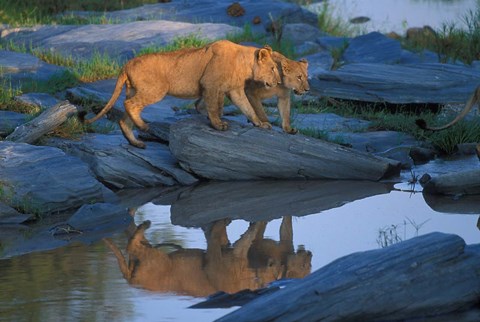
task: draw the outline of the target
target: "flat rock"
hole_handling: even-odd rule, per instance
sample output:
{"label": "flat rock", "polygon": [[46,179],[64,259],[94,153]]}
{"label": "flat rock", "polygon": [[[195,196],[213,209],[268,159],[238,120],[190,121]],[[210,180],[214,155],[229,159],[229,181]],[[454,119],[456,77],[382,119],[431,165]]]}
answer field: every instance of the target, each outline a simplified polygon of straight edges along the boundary
{"label": "flat rock", "polygon": [[87,165],[79,159],[68,155],[59,149],[51,147],[35,146],[27,144],[2,141],[0,145],[0,180],[4,193],[3,202],[12,207],[19,209],[26,213],[32,213],[45,214],[77,208],[86,203],[108,200],[114,195],[95,179]]}
{"label": "flat rock", "polygon": [[229,129],[225,131],[217,131],[210,126],[209,121],[202,117],[195,117],[176,122],[170,126],[170,149],[183,168],[204,178],[223,180],[245,180],[273,178],[280,179],[335,179],[378,180],[397,172],[399,163],[347,148],[331,143],[301,135],[290,135],[270,130],[261,129],[251,126],[242,126],[235,122],[229,122]]}
{"label": "flat rock", "polygon": [[0,50],[0,69],[3,71],[0,74],[0,80],[3,78],[14,87],[19,87],[24,81],[46,81],[55,75],[61,74],[66,71],[66,68],[46,63],[31,54],[25,53],[21,53],[3,50]]}
{"label": "flat rock", "polygon": [[47,144],[61,149],[71,155],[78,157],[88,164],[98,179],[108,186],[116,189],[150,187],[158,186],[189,185],[195,183],[197,179],[179,167],[176,160],[165,145],[154,142],[147,142],[147,149],[139,149],[130,145],[122,135],[88,134],[76,141],[59,139],[50,139]]}
{"label": "flat rock", "polygon": [[478,305],[478,293],[480,289],[480,244],[466,246],[464,240],[456,235],[437,233],[430,233],[381,249],[355,253],[336,260],[298,281],[291,283],[284,288],[256,299],[237,310],[217,320],[222,322],[231,321],[346,321],[401,321],[418,319],[430,321],[476,321],[480,316]]}
{"label": "flat rock", "polygon": [[[227,0],[198,0],[196,1],[173,1],[166,3],[147,5],[131,9],[102,13],[106,18],[114,21],[121,22],[140,20],[170,20],[176,22],[185,22],[198,24],[205,23],[225,24],[242,27],[246,24],[251,25],[255,32],[264,32],[269,26],[272,20],[279,21],[283,23],[296,23],[301,22],[317,26],[317,16],[296,4],[278,0],[270,1],[264,1],[246,0],[238,1],[245,11],[243,15],[233,17],[227,14],[227,8],[235,1]],[[97,13],[74,12],[74,15],[81,15],[85,16],[99,14]],[[258,24],[253,23],[255,17],[261,18]]]}
{"label": "flat rock", "polygon": [[17,126],[26,123],[28,119],[28,115],[21,113],[20,113],[9,111],[0,110],[0,136],[4,137],[13,132]]}
{"label": "flat rock", "polygon": [[19,224],[24,222],[30,219],[33,219],[34,216],[29,214],[23,214],[19,212],[13,208],[1,202],[0,203],[0,224]]}
{"label": "flat rock", "polygon": [[378,32],[373,32],[360,36],[351,39],[346,49],[343,54],[343,58],[346,63],[366,63],[389,64],[397,63],[400,61],[402,52],[401,45],[399,41],[389,38]]}
{"label": "flat rock", "polygon": [[434,103],[438,104],[457,103],[465,103],[472,94],[480,80],[480,72],[476,69],[468,66],[447,64],[426,64],[394,65],[370,63],[354,63],[345,65],[337,70],[323,72],[310,80],[311,95],[323,96],[368,102],[383,102],[395,104],[422,103]]}
{"label": "flat rock", "polygon": [[49,25],[33,27],[15,28],[7,33],[4,39],[19,44],[31,44],[35,47],[64,55],[64,56],[88,59],[99,53],[107,53],[110,57],[122,60],[130,59],[143,48],[154,46],[162,46],[172,42],[176,38],[194,34],[200,38],[214,40],[220,38],[225,38],[227,34],[242,32],[240,28],[220,23],[190,23],[175,21],[157,20],[159,21],[136,21],[120,24],[109,24],[97,25],[91,24],[75,26],[59,26]]}
{"label": "flat rock", "polygon": [[454,195],[476,195],[480,194],[480,169],[472,169],[474,170],[459,171],[436,176],[432,178],[428,175],[424,175],[421,180],[424,193]]}

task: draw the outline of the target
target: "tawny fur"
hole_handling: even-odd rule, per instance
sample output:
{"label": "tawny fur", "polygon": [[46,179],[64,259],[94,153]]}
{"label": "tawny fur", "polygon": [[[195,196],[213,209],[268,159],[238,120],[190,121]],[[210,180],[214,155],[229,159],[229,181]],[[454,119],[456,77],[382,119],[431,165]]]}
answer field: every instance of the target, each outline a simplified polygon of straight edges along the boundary
{"label": "tawny fur", "polygon": [[244,88],[246,80],[255,80],[267,86],[276,86],[280,81],[280,75],[271,56],[271,48],[259,48],[238,45],[229,41],[221,40],[198,49],[184,49],[167,53],[148,54],[134,58],[126,63],[119,76],[111,98],[99,114],[93,118],[84,122],[91,123],[103,116],[111,109],[121,93],[124,83],[126,87],[125,113],[119,124],[124,135],[131,144],[144,149],[145,144],[134,136],[132,129],[133,124],[143,131],[148,130],[148,125],[141,119],[141,112],[146,106],[159,101],[167,95],[188,99],[204,97],[211,124],[216,130],[227,130],[227,123],[222,121],[218,114],[219,105],[218,96],[228,95],[232,100],[252,122],[256,126],[268,128],[269,124],[265,124],[256,115],[245,94]]}
{"label": "tawny fur", "polygon": [[[256,81],[247,81],[245,91],[249,101],[259,119],[264,123],[268,123],[269,121],[262,104],[262,100],[276,96],[278,99],[278,107],[280,115],[282,119],[282,127],[285,133],[296,134],[297,130],[291,127],[290,117],[291,103],[291,92],[300,95],[309,91],[308,74],[308,63],[306,60],[294,61],[289,59],[277,52],[273,52],[272,57],[275,62],[280,73],[281,80],[281,84],[273,88],[268,88]],[[206,115],[206,107],[204,101],[200,100],[195,103],[197,111]],[[221,116],[223,109],[220,109],[219,112]],[[218,100],[223,102],[223,97]]]}

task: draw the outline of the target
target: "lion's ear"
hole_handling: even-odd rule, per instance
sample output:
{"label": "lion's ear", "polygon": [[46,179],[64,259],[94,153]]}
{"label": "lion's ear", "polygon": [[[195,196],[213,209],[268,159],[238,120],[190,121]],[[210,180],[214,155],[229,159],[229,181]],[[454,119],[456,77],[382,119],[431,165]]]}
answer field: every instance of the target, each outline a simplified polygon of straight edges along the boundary
{"label": "lion's ear", "polygon": [[258,51],[258,60],[262,62],[265,62],[269,57],[270,59],[271,55],[269,51],[267,49],[263,48]]}
{"label": "lion's ear", "polygon": [[272,48],[268,45],[264,45],[264,47],[263,48],[268,50],[270,53],[271,55],[273,52]]}
{"label": "lion's ear", "polygon": [[284,75],[288,74],[290,71],[290,67],[288,62],[286,61],[281,61],[282,70]]}
{"label": "lion's ear", "polygon": [[308,66],[308,61],[305,59],[303,58],[299,60],[299,62],[306,65],[307,68]]}

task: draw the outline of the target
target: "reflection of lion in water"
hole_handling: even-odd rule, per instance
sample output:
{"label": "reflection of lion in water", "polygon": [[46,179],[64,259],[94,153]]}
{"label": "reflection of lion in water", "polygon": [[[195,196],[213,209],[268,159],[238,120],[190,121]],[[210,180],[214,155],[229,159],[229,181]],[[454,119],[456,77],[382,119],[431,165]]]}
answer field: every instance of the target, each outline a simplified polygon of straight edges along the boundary
{"label": "reflection of lion in water", "polygon": [[103,239],[114,253],[117,258],[122,274],[129,283],[152,291],[171,292],[194,296],[206,296],[219,291],[234,293],[244,289],[256,289],[266,286],[269,282],[283,278],[302,278],[311,272],[311,255],[309,251],[301,250],[294,252],[292,240],[291,217],[285,217],[282,222],[280,233],[280,243],[262,237],[267,223],[263,222],[252,223],[244,234],[230,248],[226,232],[227,220],[221,220],[214,223],[205,233],[207,241],[207,250],[195,249],[178,249],[168,254],[161,250],[155,248],[145,239],[144,232],[151,225],[148,221],[139,225],[130,239],[127,246],[127,252],[129,257],[128,264],[121,251],[109,239]]}
{"label": "reflection of lion in water", "polygon": [[[480,86],[478,86],[472,95],[467,102],[463,110],[456,116],[454,120],[442,126],[434,127],[428,126],[424,119],[420,119],[416,120],[416,124],[421,128],[426,130],[437,131],[449,128],[450,127],[457,123],[465,117],[471,110],[474,106],[480,102]],[[480,142],[476,147],[478,156],[480,159]]]}
{"label": "reflection of lion in water", "polygon": [[[264,85],[274,87],[281,81],[276,65],[271,58],[272,48],[258,48],[239,45],[226,40],[221,40],[212,43],[202,48],[189,48],[166,53],[156,53],[135,57],[126,63],[119,76],[112,96],[104,108],[92,119],[84,120],[87,124],[96,121],[110,110],[120,95],[124,85],[126,86],[125,113],[119,124],[124,135],[131,144],[137,147],[144,148],[145,144],[134,136],[132,129],[132,123],[142,130],[147,130],[148,126],[141,117],[141,112],[146,106],[159,101],[167,95],[183,98],[198,98],[203,97],[206,103],[211,125],[218,130],[226,130],[228,125],[219,118],[217,110],[221,107],[217,97],[223,97],[226,93],[242,111],[256,126],[268,128],[268,124],[264,124],[257,117],[244,92],[244,88],[246,80],[255,80],[260,82]],[[83,120],[84,114],[79,115]]]}

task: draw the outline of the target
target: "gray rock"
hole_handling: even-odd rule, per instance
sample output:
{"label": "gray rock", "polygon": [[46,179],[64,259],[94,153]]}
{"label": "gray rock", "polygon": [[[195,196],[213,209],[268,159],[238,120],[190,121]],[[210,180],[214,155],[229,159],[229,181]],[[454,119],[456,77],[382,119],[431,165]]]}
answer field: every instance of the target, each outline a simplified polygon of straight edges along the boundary
{"label": "gray rock", "polygon": [[55,75],[61,74],[66,71],[66,68],[46,63],[34,56],[26,53],[21,53],[3,50],[0,50],[0,67],[2,71],[0,74],[0,80],[3,79],[12,84],[12,87],[19,87],[24,81],[46,81]]}
{"label": "gray rock", "polygon": [[302,23],[291,23],[283,25],[282,34],[282,39],[290,41],[296,46],[298,46],[308,41],[315,41],[319,36],[325,35],[316,27],[308,24]]}
{"label": "gray rock", "polygon": [[21,113],[20,113],[8,111],[0,110],[0,136],[6,136],[15,130],[16,127],[28,121],[29,116]]}
{"label": "gray rock", "polygon": [[453,103],[465,103],[472,94],[480,80],[480,74],[478,70],[467,66],[444,64],[428,64],[394,65],[367,63],[360,63],[356,64],[348,64],[334,71],[327,71],[310,80],[311,95],[323,96],[370,102],[384,102],[396,104],[421,103],[436,103],[440,104]]}
{"label": "gray rock", "polygon": [[205,178],[221,180],[246,180],[272,178],[281,179],[309,178],[314,179],[361,179],[374,181],[393,174],[398,171],[398,163],[393,161],[377,157],[320,140],[307,137],[300,134],[293,135],[241,125],[233,122],[229,122],[229,129],[225,131],[218,131],[213,129],[204,118],[199,117],[180,121],[170,126],[170,149],[183,168]]}
{"label": "gray rock", "polygon": [[334,62],[333,58],[329,52],[324,50],[317,53],[305,56],[304,58],[308,61],[308,73],[309,79],[313,78],[322,73],[328,70],[330,70]]}
{"label": "gray rock", "polygon": [[39,107],[42,109],[46,109],[51,107],[61,102],[62,101],[53,96],[49,94],[45,93],[27,93],[15,97],[15,100],[22,103]]}
{"label": "gray rock", "polygon": [[78,158],[67,155],[59,149],[51,147],[34,146],[28,144],[3,141],[0,145],[0,178],[1,186],[5,196],[3,202],[26,213],[46,214],[76,208],[86,203],[106,200],[113,198],[113,194],[95,179],[87,165]]}
{"label": "gray rock", "polygon": [[394,64],[400,62],[402,51],[400,42],[396,40],[389,38],[378,32],[372,32],[365,35],[359,36],[352,39],[343,54],[343,58],[346,63],[363,63]]}
{"label": "gray rock", "polygon": [[[277,0],[273,1],[266,1],[244,0],[238,1],[245,10],[245,14],[238,17],[232,17],[227,14],[227,8],[235,1],[227,0],[199,0],[195,1],[173,1],[166,3],[147,5],[131,9],[105,13],[101,13],[108,19],[119,22],[128,22],[138,20],[170,20],[176,22],[186,22],[198,24],[205,23],[226,24],[241,27],[249,23],[256,32],[264,32],[269,26],[272,20],[279,21],[283,23],[295,23],[299,22],[306,23],[313,25],[317,25],[317,16],[296,4]],[[254,17],[260,17],[260,24],[253,24]],[[90,13],[80,13],[76,12],[73,14],[88,15]]]}
{"label": "gray rock", "polygon": [[83,232],[88,231],[102,230],[116,222],[123,225],[132,222],[132,218],[125,207],[118,205],[107,203],[98,203],[85,205],[80,208],[68,219],[66,223],[75,229]]}
{"label": "gray rock", "polygon": [[405,133],[393,131],[375,131],[371,132],[344,132],[336,134],[336,138],[352,146],[351,147],[360,151],[365,151],[371,153],[377,153],[384,152],[390,149],[402,146],[412,147],[413,146],[418,146],[422,143],[416,140],[413,136]]}
{"label": "gray rock", "polygon": [[47,144],[62,149],[67,153],[78,157],[88,164],[99,180],[106,184],[107,186],[119,189],[126,188],[135,188],[159,186],[170,186],[179,184],[188,185],[195,183],[198,180],[178,167],[176,160],[171,154],[167,146],[154,142],[148,142],[146,149],[139,149],[129,145],[122,135],[90,134],[85,136],[80,140],[75,141],[59,139],[50,139]]}
{"label": "gray rock", "polygon": [[432,178],[427,174],[423,176],[421,181],[424,193],[435,194],[456,195],[454,196],[467,195],[476,195],[480,194],[480,169],[473,169],[475,170],[470,170],[454,172],[441,175]]}
{"label": "gray rock", "polygon": [[224,24],[202,23],[198,24],[160,20],[162,21],[137,21],[121,24],[115,24],[95,25],[91,24],[62,28],[65,26],[43,26],[36,28],[16,28],[5,37],[5,41],[12,41],[17,44],[32,43],[35,47],[69,56],[88,59],[98,53],[107,53],[110,57],[125,60],[133,57],[134,53],[139,51],[143,48],[151,46],[161,46],[171,42],[177,37],[190,35],[194,34],[201,38],[213,40],[220,38],[225,38],[227,34],[241,32],[240,28]]}
{"label": "gray rock", "polygon": [[322,48],[326,50],[330,51],[334,49],[341,48],[347,46],[351,40],[351,38],[346,37],[326,36],[322,36],[317,39],[317,41]]}
{"label": "gray rock", "polygon": [[0,224],[19,224],[34,218],[34,216],[29,214],[23,214],[17,211],[13,208],[1,202],[0,203]]}
{"label": "gray rock", "polygon": [[325,132],[326,135],[333,136],[336,134],[330,132],[341,132],[362,131],[366,130],[370,126],[371,122],[354,118],[346,118],[333,113],[319,113],[317,114],[294,114],[292,118],[292,122],[296,128],[303,129],[318,129]]}
{"label": "gray rock", "polygon": [[478,293],[480,289],[480,274],[478,270],[480,263],[480,244],[465,246],[465,242],[460,236],[438,233],[429,233],[385,248],[352,254],[336,260],[299,281],[295,282],[276,292],[268,294],[248,303],[239,309],[217,320],[222,322],[231,321],[339,321],[393,321],[418,319],[436,321],[476,321],[480,315],[478,307]]}

